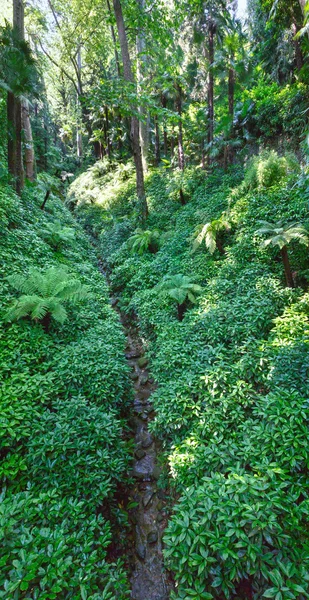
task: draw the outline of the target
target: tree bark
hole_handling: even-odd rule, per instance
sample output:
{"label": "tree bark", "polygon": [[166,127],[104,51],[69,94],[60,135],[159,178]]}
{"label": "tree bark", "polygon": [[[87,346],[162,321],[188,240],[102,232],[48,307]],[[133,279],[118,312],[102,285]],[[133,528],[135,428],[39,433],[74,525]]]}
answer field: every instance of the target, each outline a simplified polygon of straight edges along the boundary
{"label": "tree bark", "polygon": [[[148,214],[148,209],[145,192],[144,179],[144,175],[142,159],[139,136],[139,121],[136,116],[132,116],[131,121],[131,136],[136,175],[136,183],[137,195],[140,205],[142,222],[144,223]],[[113,4],[117,27],[121,50],[123,65],[124,76],[125,80],[135,85],[132,69],[128,43],[120,0],[113,0]]]}
{"label": "tree bark", "polygon": [[33,141],[31,124],[29,110],[29,103],[26,99],[22,103],[22,120],[24,133],[25,145],[25,172],[26,178],[30,181],[34,181],[36,176],[35,171],[35,159]]}
{"label": "tree bark", "polygon": [[179,116],[178,127],[178,163],[179,169],[183,171],[185,166],[185,162],[183,146],[183,132],[181,116],[182,114],[182,92],[181,87],[178,83],[176,86],[176,108]]}
{"label": "tree bark", "polygon": [[[8,136],[7,151],[8,149],[8,169],[13,181],[13,185],[18,195],[20,195],[24,184],[24,180],[22,154],[22,126],[21,103],[20,99],[11,92],[8,92],[7,97]],[[13,26],[22,41],[24,38],[24,8],[22,0],[13,0]]]}
{"label": "tree bark", "polygon": [[[163,141],[164,155],[166,159],[168,152],[168,146],[167,131],[165,119],[164,118],[163,127]],[[161,103],[163,108],[166,108],[167,106],[167,99],[165,95],[163,93],[161,96]]]}
{"label": "tree bark", "polygon": [[[80,110],[81,108],[80,99],[82,95],[82,86],[81,73],[82,67],[81,52],[81,48],[80,43],[78,43],[77,54],[77,86],[78,90],[77,95],[77,104]],[[79,123],[77,123],[76,137],[77,155],[78,161],[82,163],[83,153],[83,144],[81,128]]]}
{"label": "tree bark", "polygon": [[[139,93],[142,91],[145,74],[147,68],[146,47],[146,43],[145,32],[142,26],[139,26],[136,40],[137,60],[137,88]],[[140,142],[144,172],[147,172],[148,168],[149,138],[150,120],[148,111],[142,106],[139,107],[140,119],[139,125],[140,131]],[[144,9],[144,0],[138,0],[140,12],[143,13]]]}
{"label": "tree bark", "polygon": [[[230,126],[228,136],[230,141],[233,137],[234,129],[233,120],[234,122],[234,103],[235,81],[235,73],[234,66],[230,65],[228,73],[228,101],[230,122]],[[225,147],[224,168],[226,169],[228,164],[233,163],[234,158],[234,154],[233,149],[228,141]],[[232,56],[230,61],[234,61],[234,56]]]}
{"label": "tree bark", "polygon": [[158,166],[159,166],[161,157],[160,156],[160,139],[159,124],[158,117],[156,114],[154,118],[155,128],[155,165]]}
{"label": "tree bark", "polygon": [[[209,63],[208,86],[208,142],[210,148],[213,143],[214,135],[214,76],[213,72],[214,54],[214,47],[215,25],[211,18],[208,29],[208,55]],[[208,153],[208,165],[211,165],[211,160],[210,153]]]}
{"label": "tree bark", "polygon": [[294,282],[292,273],[291,269],[288,255],[287,248],[288,247],[284,246],[283,247],[280,251],[283,262],[285,274],[286,279],[287,287],[293,288],[294,286]]}

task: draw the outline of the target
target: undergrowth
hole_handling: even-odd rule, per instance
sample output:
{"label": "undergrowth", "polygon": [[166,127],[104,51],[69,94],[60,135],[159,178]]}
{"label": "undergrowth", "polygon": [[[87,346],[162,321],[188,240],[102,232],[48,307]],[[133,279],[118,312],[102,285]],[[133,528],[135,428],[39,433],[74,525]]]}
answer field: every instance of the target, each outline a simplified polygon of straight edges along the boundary
{"label": "undergrowth", "polygon": [[[0,597],[6,600],[35,599],[103,600],[128,597],[128,584],[124,566],[120,560],[109,556],[109,548],[117,526],[117,505],[113,498],[114,492],[126,476],[130,455],[126,440],[124,416],[130,397],[128,370],[124,356],[125,341],[121,326],[109,303],[107,285],[98,271],[96,256],[81,228],[57,196],[50,196],[45,211],[40,210],[43,195],[36,186],[27,189],[20,200],[8,186],[2,186],[0,193],[1,239],[0,346],[1,465],[0,472],[2,487],[0,510]],[[10,283],[13,273],[19,282],[30,273],[41,273],[41,291],[44,297],[46,274],[51,268],[53,275],[53,288],[49,294],[55,294],[63,273],[71,279],[67,285],[84,285],[92,291],[73,303],[71,292],[66,303],[66,319],[51,320],[47,331],[40,322],[39,313],[32,313],[32,318],[22,318],[16,322],[9,322],[5,319],[8,309],[19,296]],[[61,235],[61,244],[51,244],[45,231],[61,230],[60,223],[66,235]],[[107,502],[114,516],[111,523],[104,516]],[[41,303],[44,310],[51,310],[43,296]]]}
{"label": "undergrowth", "polygon": [[[149,207],[147,230],[159,230],[161,242],[157,252],[131,253],[129,238],[138,225],[135,211],[136,199],[129,179],[125,194],[116,190],[114,200],[103,195],[98,205],[86,205],[77,211],[80,219],[98,238],[102,256],[109,270],[114,293],[119,295],[121,308],[131,314],[137,314],[143,335],[147,341],[152,373],[159,385],[151,397],[157,413],[150,429],[162,442],[170,476],[170,484],[180,496],[165,532],[165,561],[177,580],[172,599],[250,598],[303,599],[309,596],[308,531],[309,502],[308,489],[308,425],[309,415],[308,392],[308,328],[309,300],[307,290],[309,273],[308,250],[293,241],[289,246],[289,254],[296,288],[289,289],[284,286],[284,272],[278,249],[263,247],[257,232],[260,220],[308,223],[308,199],[307,176],[285,168],[286,163],[272,154],[268,162],[255,171],[261,174],[256,185],[248,185],[248,173],[244,184],[242,169],[234,168],[227,174],[217,171],[207,176],[199,169],[186,171],[187,204],[182,207],[173,191],[173,173],[164,169],[151,172],[146,181]],[[195,304],[188,306],[182,321],[178,320],[174,299],[157,293],[164,277],[179,275],[191,277],[202,289]],[[224,254],[215,249],[212,255],[203,244],[192,254],[192,244],[198,227],[221,217],[223,213],[228,216],[229,228],[221,234]]]}

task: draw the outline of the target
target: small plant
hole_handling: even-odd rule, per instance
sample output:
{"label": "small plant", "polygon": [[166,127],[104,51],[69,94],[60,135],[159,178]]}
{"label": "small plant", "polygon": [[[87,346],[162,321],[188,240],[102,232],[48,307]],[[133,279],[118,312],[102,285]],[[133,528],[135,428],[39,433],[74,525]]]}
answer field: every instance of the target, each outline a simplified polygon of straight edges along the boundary
{"label": "small plant", "polygon": [[217,249],[222,256],[225,252],[220,234],[225,231],[227,231],[230,229],[230,225],[224,213],[219,219],[216,219],[202,226],[200,226],[200,230],[197,234],[192,247],[192,252],[195,252],[204,240],[206,247],[212,255]]}
{"label": "small plant", "polygon": [[135,253],[142,254],[148,251],[152,253],[156,253],[158,251],[160,243],[160,232],[156,229],[152,231],[150,230],[145,230],[138,228],[129,239],[129,246],[134,254]]}
{"label": "small plant", "polygon": [[11,275],[7,279],[12,287],[22,294],[11,306],[8,310],[5,316],[6,321],[14,321],[25,317],[29,317],[36,322],[41,323],[45,331],[48,332],[52,318],[62,324],[67,318],[67,313],[63,303],[69,302],[74,303],[89,297],[88,287],[84,285],[77,279],[71,276],[65,268],[58,269],[53,267],[43,272],[36,270],[32,270],[29,274],[25,276],[18,274]]}
{"label": "small plant", "polygon": [[280,221],[276,223],[271,223],[266,221],[262,221],[259,223],[263,226],[254,233],[260,235],[268,235],[267,239],[264,240],[263,245],[265,247],[270,246],[279,247],[284,267],[287,286],[292,288],[294,285],[293,277],[290,264],[287,250],[287,246],[291,241],[296,240],[305,245],[308,246],[309,242],[308,233],[304,226],[298,223],[292,223],[285,225]]}
{"label": "small plant", "polygon": [[250,189],[263,188],[269,188],[278,183],[288,175],[290,159],[285,157],[281,157],[273,150],[271,151],[265,151],[250,160],[245,176],[244,183],[246,187]]}
{"label": "small plant", "polygon": [[60,250],[60,248],[68,243],[72,242],[75,238],[75,230],[70,227],[63,227],[60,221],[56,221],[53,223],[48,223],[45,228],[41,230],[41,234],[43,238],[50,246],[56,250]]}
{"label": "small plant", "polygon": [[180,274],[176,274],[178,275],[166,276],[160,285],[159,288],[162,293],[165,293],[177,303],[177,310],[178,320],[182,322],[187,306],[187,302],[196,303],[196,295],[202,291],[202,287],[194,283],[190,277]]}

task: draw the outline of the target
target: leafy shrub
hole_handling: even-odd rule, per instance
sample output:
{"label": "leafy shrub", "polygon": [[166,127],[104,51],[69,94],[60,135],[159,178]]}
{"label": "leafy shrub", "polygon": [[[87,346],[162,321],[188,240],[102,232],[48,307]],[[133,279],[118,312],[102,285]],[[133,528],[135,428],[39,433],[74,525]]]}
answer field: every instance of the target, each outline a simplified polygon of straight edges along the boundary
{"label": "leafy shrub", "polygon": [[52,223],[48,223],[46,227],[41,230],[41,234],[44,240],[46,240],[49,245],[56,250],[60,250],[62,247],[71,242],[75,239],[75,232],[73,228],[69,227],[63,227],[60,221],[57,221]]}
{"label": "leafy shrub", "polygon": [[11,321],[18,320],[29,315],[32,320],[42,323],[47,332],[52,318],[62,324],[67,318],[67,312],[63,305],[66,302],[74,303],[84,299],[89,296],[88,288],[81,283],[78,279],[71,277],[66,269],[61,269],[52,267],[44,273],[33,269],[26,277],[19,274],[12,275],[7,278],[11,286],[22,293],[21,297],[13,303],[6,313],[6,320]]}
{"label": "leafy shrub", "polygon": [[[172,597],[176,599],[186,598],[189,590],[194,590],[194,598],[201,600],[222,597],[229,598],[234,594],[241,593],[241,585],[247,582],[252,584],[254,592],[260,597],[276,598],[279,594],[281,599],[296,598],[306,598],[309,587],[309,566],[304,543],[303,524],[308,517],[309,503],[307,496],[298,504],[301,489],[287,481],[280,483],[273,477],[256,477],[252,475],[231,473],[226,477],[222,475],[214,475],[210,478],[204,478],[202,484],[196,489],[189,489],[180,500],[164,536],[166,547],[165,554],[170,568],[175,572],[180,585]],[[294,561],[290,562],[293,554]]]}
{"label": "leafy shrub", "polygon": [[128,240],[128,244],[132,251],[141,254],[148,250],[150,253],[155,253],[159,250],[160,236],[160,232],[157,230],[145,230],[138,228]]}
{"label": "leafy shrub", "polygon": [[[35,184],[25,189],[22,197],[18,198],[9,186],[4,185],[0,194],[10,199],[0,241],[1,265],[0,305],[0,331],[1,427],[0,479],[3,486],[0,509],[0,597],[6,600],[10,598],[54,598],[106,600],[113,598],[123,600],[129,595],[127,578],[121,561],[109,559],[109,546],[118,526],[113,510],[113,493],[118,483],[125,478],[129,457],[126,445],[122,438],[123,424],[121,418],[130,396],[128,369],[124,354],[125,341],[121,325],[109,302],[106,282],[98,271],[96,255],[85,235],[59,199],[51,194],[48,203],[48,215],[39,208],[38,195],[40,187]],[[53,309],[48,302],[55,295],[55,303],[73,305],[65,327],[51,328],[48,336],[28,319],[6,326],[3,319],[11,293],[9,279],[13,271],[24,275],[12,276],[22,294],[34,293],[42,310]],[[41,236],[41,230],[57,221],[75,231],[65,257],[54,252]],[[103,520],[102,513],[113,515],[110,521]],[[85,296],[89,299],[84,303],[76,300]]]}
{"label": "leafy shrub", "polygon": [[126,577],[123,567],[119,561],[109,564],[107,558],[107,551],[112,535],[110,526],[102,517],[91,514],[86,503],[73,498],[63,498],[55,491],[35,495],[32,491],[17,493],[13,498],[9,495],[3,498],[0,507],[0,556],[1,566],[0,583],[1,587],[0,598],[39,598],[50,600],[62,597],[73,600],[90,597],[94,600],[110,600],[114,598],[124,599],[128,597]]}
{"label": "leafy shrub", "polygon": [[244,184],[250,189],[261,188],[269,188],[281,182],[286,176],[288,172],[288,160],[284,157],[279,157],[277,153],[273,151],[265,151],[258,156],[251,159],[245,175]]}
{"label": "leafy shrub", "polygon": [[[52,490],[61,490],[63,495],[71,496],[80,499],[84,499],[96,506],[102,504],[105,498],[111,495],[116,481],[120,479],[128,463],[128,454],[125,443],[121,441],[122,431],[120,423],[111,410],[108,414],[98,407],[87,405],[87,401],[80,397],[65,401],[53,403],[52,411],[45,410],[37,426],[27,444],[29,469],[32,474],[32,482],[40,485],[41,489]],[[64,462],[67,468],[61,467]]]}

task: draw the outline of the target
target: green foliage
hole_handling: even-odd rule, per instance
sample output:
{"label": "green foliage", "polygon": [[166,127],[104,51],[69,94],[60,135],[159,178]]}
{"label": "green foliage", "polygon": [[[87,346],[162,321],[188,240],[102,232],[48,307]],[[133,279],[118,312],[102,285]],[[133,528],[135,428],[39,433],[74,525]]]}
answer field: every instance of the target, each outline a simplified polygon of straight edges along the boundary
{"label": "green foliage", "polygon": [[147,251],[154,253],[158,252],[160,241],[160,232],[157,230],[145,230],[138,228],[130,237],[128,241],[128,245],[132,252],[135,253],[142,254]]}
{"label": "green foliage", "polygon": [[165,277],[163,281],[158,288],[163,294],[165,293],[179,304],[183,304],[187,298],[192,303],[196,303],[196,295],[202,291],[202,287],[194,283],[190,277],[180,274],[175,275],[170,275]]}
{"label": "green foliage", "polygon": [[41,235],[53,249],[58,250],[70,243],[75,237],[75,232],[73,228],[69,227],[63,227],[60,221],[55,221],[57,222],[47,224],[45,228],[41,230]]}
{"label": "green foliage", "polygon": [[[118,559],[110,560],[110,545],[114,536],[123,541],[124,535],[120,533],[113,495],[128,470],[130,456],[124,437],[124,425],[121,416],[130,399],[130,386],[124,353],[125,343],[121,325],[109,302],[106,282],[98,271],[96,256],[86,237],[71,215],[55,195],[49,196],[48,213],[39,209],[46,190],[35,184],[24,191],[23,197],[18,199],[9,186],[3,186],[0,196],[4,216],[3,233],[0,238],[1,318],[0,337],[1,420],[0,433],[1,445],[0,478],[3,490],[0,511],[0,598],[54,598],[108,600],[115,598],[122,600],[128,597],[128,582],[124,567]],[[10,279],[24,293],[35,292],[45,308],[53,294],[61,307],[70,306],[70,317],[64,327],[50,328],[49,335],[26,319],[7,325],[2,318],[13,301]],[[55,253],[41,235],[50,223],[59,223],[75,232],[64,254]],[[87,302],[80,301],[80,297],[87,297]],[[109,521],[101,515],[111,515]]]}
{"label": "green foliage", "polygon": [[264,235],[269,236],[263,242],[263,246],[277,246],[281,249],[292,241],[295,240],[299,241],[302,245],[308,246],[309,242],[308,233],[305,227],[298,223],[291,223],[284,225],[280,220],[276,223],[272,223],[265,221],[260,222],[261,227],[256,231],[256,235]]}
{"label": "green foliage", "polygon": [[[292,243],[293,231],[305,241],[307,233],[297,226],[308,218],[307,176],[293,171],[293,189],[285,177],[275,186],[250,189],[241,182],[239,169],[226,174],[219,170],[205,176],[198,170],[190,174],[191,202],[181,208],[170,200],[169,176],[164,169],[148,176],[147,191],[150,212],[147,225],[151,229],[159,225],[164,237],[159,253],[129,256],[126,235],[116,236],[112,221],[102,220],[101,250],[108,267],[112,267],[111,285],[119,296],[123,309],[137,313],[142,332],[148,342],[151,370],[159,385],[151,396],[157,414],[150,424],[151,431],[160,439],[177,500],[165,534],[166,565],[172,570],[177,584],[172,596],[175,600],[225,598],[268,597],[303,600],[309,594],[308,536],[306,526],[308,506],[308,444],[307,440],[308,404],[308,294],[301,288],[293,289],[282,287],[282,268],[274,252],[264,252],[256,233],[263,220],[271,225],[272,231],[264,235],[292,235],[289,250],[291,269],[303,274],[309,271],[306,245]],[[189,242],[198,224],[218,222],[225,213],[234,229],[221,261],[209,252],[193,254]],[[190,282],[200,286],[198,301],[187,314],[180,327],[173,317],[172,303],[186,301],[187,276],[174,274],[188,272]],[[165,276],[167,289],[159,291]],[[297,228],[288,232],[283,224]],[[114,207],[117,212],[120,201],[116,198]],[[278,225],[282,232],[272,232]]]}
{"label": "green foliage", "polygon": [[[258,477],[248,474],[230,473],[227,477],[216,473],[210,478],[204,478],[196,491],[189,489],[179,501],[172,521],[166,531],[165,538],[167,563],[181,581],[183,587],[194,591],[194,597],[200,600],[219,597],[222,593],[226,599],[241,590],[241,584],[252,578],[256,583],[255,590],[257,597],[274,597],[279,594],[282,599],[307,597],[309,581],[309,567],[303,546],[301,522],[307,519],[309,504],[307,497],[298,505],[300,488],[292,486],[288,480],[280,484],[272,476]],[[172,593],[173,598],[186,598],[186,593]],[[296,562],[290,562],[291,554]]]}
{"label": "green foliage", "polygon": [[221,244],[219,239],[219,235],[222,231],[226,231],[230,229],[230,224],[226,215],[222,215],[219,219],[216,219],[199,227],[200,230],[197,234],[193,243],[192,250],[194,253],[204,240],[206,247],[209,251],[211,255],[214,253],[217,248],[223,254],[223,248]]}
{"label": "green foliage", "polygon": [[279,157],[275,151],[265,151],[261,155],[251,159],[246,172],[244,181],[244,185],[250,189],[259,189],[268,188],[280,183],[287,175],[289,166],[287,159],[284,157]]}
{"label": "green foliage", "polygon": [[51,267],[44,272],[33,270],[27,275],[14,274],[7,277],[8,281],[13,288],[22,294],[12,305],[7,312],[5,317],[7,321],[13,321],[29,316],[33,321],[44,322],[44,318],[52,318],[62,324],[68,317],[66,309],[63,305],[68,302],[75,303],[87,298],[89,294],[87,287],[82,284],[80,280],[70,277],[67,269]]}

